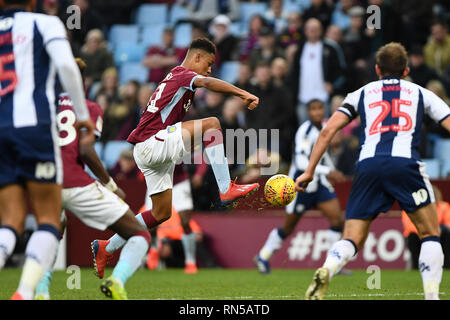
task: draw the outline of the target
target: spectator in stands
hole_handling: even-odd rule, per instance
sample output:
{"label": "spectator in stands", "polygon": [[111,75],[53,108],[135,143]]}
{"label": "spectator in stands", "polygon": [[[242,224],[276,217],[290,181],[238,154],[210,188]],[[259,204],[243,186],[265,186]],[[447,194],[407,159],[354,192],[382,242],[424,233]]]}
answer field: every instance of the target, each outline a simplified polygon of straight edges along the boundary
{"label": "spectator in stands", "polygon": [[256,14],[249,20],[248,34],[241,40],[240,56],[239,60],[245,62],[249,59],[250,53],[258,44],[259,34],[262,27],[268,26],[268,25],[264,18],[260,14]]}
{"label": "spectator in stands", "polygon": [[275,151],[270,151],[266,149],[262,148],[258,148],[250,155],[246,161],[246,166],[245,173],[241,175],[239,181],[242,183],[253,183],[258,181],[263,178],[262,174],[261,169],[265,167],[279,168],[278,172],[282,173],[286,173],[286,164],[282,163],[282,159],[279,153]]}
{"label": "spectator in stands", "polygon": [[[132,12],[136,10],[138,6],[141,2],[140,0],[96,0],[91,2],[92,8],[101,14],[104,20],[104,23],[109,27],[115,24],[128,24],[132,23],[131,18]],[[148,18],[151,19],[151,17]]]}
{"label": "spectator in stands", "polygon": [[[306,104],[313,99],[318,99],[328,104],[330,95],[337,89],[344,84],[344,80],[342,66],[339,60],[338,54],[334,48],[322,40],[322,27],[320,21],[315,18],[310,18],[305,25],[305,32],[306,40],[301,43],[295,54],[288,79],[288,85],[292,94],[293,102],[297,107],[297,112],[298,122],[301,123],[308,118]],[[327,115],[331,111],[327,106]]]}
{"label": "spectator in stands", "polygon": [[42,9],[44,14],[55,16],[59,16],[59,4],[58,0],[43,0],[42,5]]}
{"label": "spectator in stands", "polygon": [[151,84],[142,84],[140,87],[138,94],[138,104],[141,109],[141,114],[146,108],[150,99],[150,98],[154,92],[155,88],[155,86]]}
{"label": "spectator in stands", "polygon": [[197,117],[200,118],[215,117],[219,118],[222,113],[222,109],[224,101],[224,94],[208,90],[205,95],[204,104],[202,105],[197,104],[196,106],[198,109]]}
{"label": "spectator in stands", "polygon": [[328,149],[328,152],[336,169],[340,171],[347,177],[353,176],[356,162],[358,158],[359,144],[358,139],[353,136],[349,136],[345,139],[341,131],[333,137],[333,138]]}
{"label": "spectator in stands", "polygon": [[283,11],[283,0],[270,0],[270,5],[268,9],[265,13],[264,18],[273,26],[274,30],[274,31],[277,35],[281,33],[288,25],[288,12]]}
{"label": "spectator in stands", "polygon": [[130,149],[126,149],[121,152],[119,159],[117,163],[110,171],[111,177],[116,181],[128,179],[139,179],[143,180],[142,174],[141,174],[139,169],[138,169],[133,156],[133,150],[131,147]]}
{"label": "spectator in stands", "polygon": [[239,0],[197,0],[195,1],[190,1],[188,4],[188,11],[189,9],[188,18],[191,20],[204,24],[205,26],[209,24],[212,19],[221,14],[227,15],[229,19],[233,21],[237,20],[239,17]]}
{"label": "spectator in stands", "polygon": [[278,39],[278,43],[281,47],[285,49],[291,45],[295,45],[301,40],[303,31],[302,29],[303,23],[302,15],[298,12],[291,12],[288,17],[288,26],[279,34]]}
{"label": "spectator in stands", "polygon": [[[444,268],[450,268],[450,204],[443,200],[442,194],[435,184],[433,186],[433,190],[435,195],[437,210],[437,218],[440,226],[441,234],[441,238],[440,238],[444,255]],[[420,252],[421,242],[417,234],[417,230],[406,213],[407,212],[402,211],[402,221],[404,229],[403,235],[405,236],[407,246],[411,254],[411,263],[413,269],[418,269],[419,265],[418,261]]]}
{"label": "spectator in stands", "polygon": [[271,73],[273,80],[274,85],[280,87],[286,87],[286,79],[288,72],[288,64],[286,60],[286,59],[279,57],[273,60],[271,64]]}
{"label": "spectator in stands", "polygon": [[311,0],[311,5],[308,9],[304,11],[303,16],[303,20],[306,21],[310,19],[310,18],[314,18],[318,19],[321,23],[324,29],[326,29],[330,23],[331,21],[331,17],[333,13],[333,6],[329,4],[326,0]]}
{"label": "spectator in stands", "polygon": [[332,24],[338,25],[341,29],[345,31],[346,30],[350,27],[350,17],[348,13],[350,9],[354,6],[354,0],[339,0],[332,14],[331,21]]}
{"label": "spectator in stands", "polygon": [[448,32],[448,26],[444,22],[440,21],[434,21],[431,26],[431,39],[427,43],[424,48],[425,63],[436,70],[438,74],[442,74],[446,68],[450,66],[450,36]]}
{"label": "spectator in stands", "polygon": [[[340,131],[342,135],[343,138],[346,139],[351,137],[355,137],[359,139],[360,127],[360,119],[358,116],[357,118],[353,120],[353,121]],[[341,95],[334,95],[331,99],[330,103],[331,107],[331,114],[332,114],[337,111],[337,110],[343,103],[345,97]]]}
{"label": "spectator in stands", "polygon": [[[423,121],[425,125],[425,132],[421,134],[425,135],[428,134],[433,134],[438,136],[441,138],[446,138],[446,139],[450,138],[450,135],[447,130],[444,129],[427,115],[425,115]],[[450,99],[446,93],[445,89],[441,81],[437,80],[432,80],[427,83],[426,88],[434,93],[445,102],[450,106]],[[427,152],[430,150],[426,150]]]}
{"label": "spectator in stands", "polygon": [[238,52],[237,52],[239,41],[236,37],[232,35],[229,28],[231,23],[230,19],[225,15],[220,15],[215,17],[210,28],[213,42],[216,46],[217,50],[216,59],[216,65],[219,61],[218,67],[224,62],[235,60],[237,60],[238,56]]}
{"label": "spectator in stands", "polygon": [[119,86],[117,69],[113,67],[110,67],[103,72],[101,85],[98,90],[94,95],[97,98],[98,95],[106,95],[109,104],[116,103],[120,102],[121,100],[119,96],[118,88]]}
{"label": "spectator in stands", "polygon": [[[73,28],[69,30],[73,52],[75,56],[80,56],[80,50],[83,45],[86,38],[88,32],[93,29],[97,29],[106,30],[105,24],[103,19],[103,15],[96,11],[91,8],[89,0],[74,0],[72,4],[79,7],[81,15],[79,20],[81,24],[80,28]],[[66,21],[74,12],[65,13],[63,21]]]}
{"label": "spectator in stands", "polygon": [[284,58],[284,52],[281,48],[276,46],[276,41],[275,34],[270,27],[264,27],[260,29],[258,43],[259,41],[259,46],[254,48],[251,52],[249,62],[253,71],[257,64],[262,61],[269,64],[276,58],[280,57]]}
{"label": "spectator in stands", "polygon": [[246,125],[247,128],[251,128],[256,130],[261,129],[279,129],[280,139],[280,151],[283,161],[287,162],[290,161],[292,147],[291,143],[293,139],[297,125],[295,114],[295,110],[293,106],[289,90],[284,86],[275,86],[271,74],[270,65],[263,61],[260,61],[255,70],[255,74],[256,84],[250,88],[250,92],[259,97],[259,107],[251,112],[245,109]]}
{"label": "spectator in stands", "polygon": [[250,65],[247,63],[242,63],[242,61],[239,65],[237,80],[234,84],[236,86],[247,91],[248,91],[253,74]]}
{"label": "spectator in stands", "polygon": [[164,78],[171,69],[182,62],[187,52],[187,48],[178,48],[174,47],[174,28],[168,27],[164,29],[162,37],[162,46],[157,45],[150,47],[142,63],[145,67],[150,68],[148,79],[149,83],[157,84],[164,79]]}
{"label": "spectator in stands", "polygon": [[422,45],[417,44],[412,46],[412,47],[409,51],[409,63],[410,71],[409,75],[414,83],[424,87],[432,80],[439,80],[440,78],[435,70],[428,66],[425,62]]}
{"label": "spectator in stands", "polygon": [[85,84],[87,88],[90,88],[93,83],[101,80],[102,75],[105,70],[111,67],[115,67],[113,56],[111,52],[107,48],[103,33],[100,29],[94,29],[89,31],[86,37],[86,42],[81,49],[80,57],[88,64],[85,70]]}

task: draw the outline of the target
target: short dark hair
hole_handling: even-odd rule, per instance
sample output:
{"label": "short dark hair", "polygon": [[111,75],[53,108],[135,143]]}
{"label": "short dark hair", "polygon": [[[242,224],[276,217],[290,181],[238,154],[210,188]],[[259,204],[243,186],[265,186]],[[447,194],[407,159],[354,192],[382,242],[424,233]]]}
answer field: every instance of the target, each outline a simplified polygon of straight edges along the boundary
{"label": "short dark hair", "polygon": [[407,67],[408,63],[408,55],[403,45],[395,42],[391,42],[381,47],[378,51],[376,55],[376,62],[383,76],[387,76],[389,75],[393,76],[402,77],[404,71]]}
{"label": "short dark hair", "polygon": [[322,104],[323,108],[324,106],[324,102],[322,100],[315,98],[307,102],[307,109],[309,109],[314,103],[318,103]]}
{"label": "short dark hair", "polygon": [[198,49],[214,55],[216,54],[216,47],[213,42],[206,38],[197,38],[192,41],[189,47],[189,50],[196,49]]}

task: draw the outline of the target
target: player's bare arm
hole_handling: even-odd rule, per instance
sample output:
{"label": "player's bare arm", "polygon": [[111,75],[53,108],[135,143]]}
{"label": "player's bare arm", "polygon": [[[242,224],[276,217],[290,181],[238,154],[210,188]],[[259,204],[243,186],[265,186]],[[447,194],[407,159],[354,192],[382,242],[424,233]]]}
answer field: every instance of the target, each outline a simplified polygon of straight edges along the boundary
{"label": "player's bare arm", "polygon": [[125,199],[125,193],[116,185],[114,181],[110,176],[106,169],[105,169],[94,148],[94,143],[87,143],[81,144],[82,139],[87,139],[88,133],[83,130],[80,134],[80,141],[79,148],[80,156],[84,162],[94,174],[102,184],[106,186],[110,190],[118,195],[120,198]]}
{"label": "player's bare arm", "polygon": [[198,76],[194,81],[194,85],[197,87],[203,87],[209,89],[209,90],[226,94],[231,94],[240,97],[244,102],[248,109],[253,110],[258,106],[259,102],[259,98],[253,95],[248,92],[237,87],[225,81],[212,77]]}
{"label": "player's bare arm", "polygon": [[450,131],[450,117],[448,117],[442,121],[441,124],[449,133]]}
{"label": "player's bare arm", "polygon": [[341,112],[335,112],[327,123],[327,125],[322,129],[316,142],[311,153],[310,160],[307,168],[303,174],[299,176],[296,180],[296,190],[303,193],[309,182],[313,180],[315,169],[320,160],[328,147],[331,141],[335,134],[349,123],[349,119],[348,116]]}

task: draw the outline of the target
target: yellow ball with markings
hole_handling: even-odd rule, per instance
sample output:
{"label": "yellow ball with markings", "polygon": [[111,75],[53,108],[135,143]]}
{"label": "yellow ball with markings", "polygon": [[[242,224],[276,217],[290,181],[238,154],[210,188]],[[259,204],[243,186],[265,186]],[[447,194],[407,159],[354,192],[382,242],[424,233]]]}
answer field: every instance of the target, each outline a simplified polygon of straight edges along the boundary
{"label": "yellow ball with markings", "polygon": [[296,193],[295,188],[295,184],[292,178],[286,175],[282,174],[278,174],[273,176],[266,182],[264,190],[264,195],[266,200],[271,204],[275,206],[285,206],[289,204],[294,198]]}

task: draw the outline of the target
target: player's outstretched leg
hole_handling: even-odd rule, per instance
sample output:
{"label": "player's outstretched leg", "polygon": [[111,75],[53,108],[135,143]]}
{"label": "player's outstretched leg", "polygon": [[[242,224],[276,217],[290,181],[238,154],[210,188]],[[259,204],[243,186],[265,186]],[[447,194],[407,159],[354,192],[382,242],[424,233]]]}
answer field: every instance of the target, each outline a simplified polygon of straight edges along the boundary
{"label": "player's outstretched leg", "polygon": [[17,232],[14,228],[6,226],[0,228],[0,270],[3,268],[10,255],[11,255],[14,250],[16,244],[18,240],[18,236]]}
{"label": "player's outstretched leg", "polygon": [[243,185],[239,185],[231,181],[227,159],[225,153],[223,142],[223,136],[219,120],[214,117],[204,119],[188,121],[182,123],[182,133],[185,146],[189,149],[197,143],[198,137],[203,137],[203,141],[205,145],[205,152],[211,165],[219,188],[222,205],[229,206],[233,205],[235,201],[241,198],[246,197],[256,191],[259,187],[258,183]]}
{"label": "player's outstretched leg", "polygon": [[[157,228],[153,228],[150,232],[151,238],[151,246],[149,252],[147,256],[147,265],[148,269],[153,270],[154,270],[158,267],[159,263],[159,257],[160,259],[159,252],[157,234]],[[144,220],[138,215],[139,216],[136,216],[141,223],[141,224],[145,224]]]}
{"label": "player's outstretched leg", "polygon": [[198,271],[196,263],[196,240],[195,233],[193,233],[191,228],[189,224],[190,222],[190,212],[185,210],[180,212],[179,214],[183,231],[182,239],[181,240],[185,257],[185,267],[184,272],[187,274],[196,274]]}

